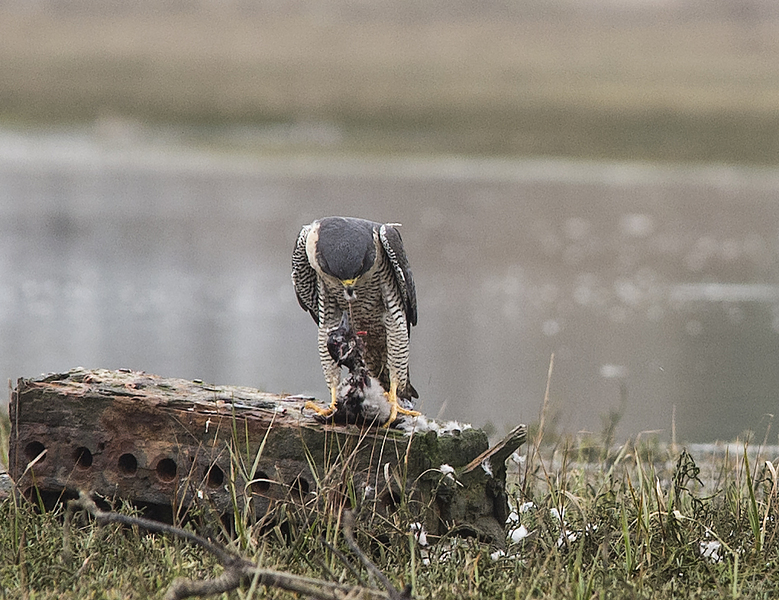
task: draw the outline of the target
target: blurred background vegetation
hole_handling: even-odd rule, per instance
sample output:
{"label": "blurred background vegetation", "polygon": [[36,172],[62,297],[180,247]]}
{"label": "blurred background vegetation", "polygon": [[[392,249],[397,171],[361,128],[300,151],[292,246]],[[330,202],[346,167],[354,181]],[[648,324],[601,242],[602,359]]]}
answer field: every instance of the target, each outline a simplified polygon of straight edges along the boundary
{"label": "blurred background vegetation", "polygon": [[133,134],[145,127],[178,135],[217,137],[227,144],[266,150],[310,149],[382,152],[440,152],[497,155],[533,155],[779,164],[779,4],[770,0],[416,0],[163,0],[4,0],[0,2],[0,123],[8,126],[94,124],[111,135]]}

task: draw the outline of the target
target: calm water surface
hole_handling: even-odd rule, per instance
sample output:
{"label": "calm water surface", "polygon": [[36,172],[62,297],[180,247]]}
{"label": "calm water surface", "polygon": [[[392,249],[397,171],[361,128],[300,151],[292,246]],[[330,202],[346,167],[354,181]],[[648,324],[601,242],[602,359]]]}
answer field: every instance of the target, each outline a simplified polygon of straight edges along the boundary
{"label": "calm water surface", "polygon": [[500,433],[518,422],[536,420],[543,397],[550,355],[556,353],[550,400],[558,432],[599,431],[608,412],[623,410],[620,437],[655,429],[668,440],[674,414],[678,439],[703,442],[734,437],[748,427],[762,433],[779,407],[779,171],[713,166],[694,167],[531,160],[504,161],[435,157],[405,158],[255,157],[142,143],[118,143],[81,133],[34,135],[0,131],[0,377],[13,380],[77,366],[138,369],[162,375],[327,397],[317,356],[315,324],[296,302],[289,275],[291,248],[301,225],[323,215],[340,214],[400,223],[417,284],[420,318],[412,336],[412,378],[425,413],[481,424],[491,422]]}

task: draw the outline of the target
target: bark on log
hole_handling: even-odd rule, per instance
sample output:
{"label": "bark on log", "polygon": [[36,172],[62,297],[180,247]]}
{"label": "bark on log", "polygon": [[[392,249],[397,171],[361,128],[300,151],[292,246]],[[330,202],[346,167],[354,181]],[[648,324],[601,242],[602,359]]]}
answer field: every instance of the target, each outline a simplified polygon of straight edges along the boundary
{"label": "bark on log", "polygon": [[[502,546],[506,516],[505,469],[476,468],[470,462],[490,454],[485,432],[465,426],[444,431],[438,426],[421,427],[412,431],[320,423],[301,412],[306,398],[270,394],[243,387],[206,385],[201,382],[163,378],[141,372],[76,369],[33,379],[19,379],[11,398],[10,473],[18,489],[31,498],[36,492],[46,501],[75,496],[81,488],[112,498],[122,498],[147,507],[157,518],[200,505],[225,515],[235,510],[251,510],[255,519],[268,518],[280,504],[308,505],[337,497],[371,503],[384,514],[394,511],[402,499],[418,514],[430,536],[442,535],[454,528]],[[508,444],[502,440],[498,456],[506,457],[524,441],[523,428],[517,429]],[[454,479],[439,468],[445,464],[455,468]]]}

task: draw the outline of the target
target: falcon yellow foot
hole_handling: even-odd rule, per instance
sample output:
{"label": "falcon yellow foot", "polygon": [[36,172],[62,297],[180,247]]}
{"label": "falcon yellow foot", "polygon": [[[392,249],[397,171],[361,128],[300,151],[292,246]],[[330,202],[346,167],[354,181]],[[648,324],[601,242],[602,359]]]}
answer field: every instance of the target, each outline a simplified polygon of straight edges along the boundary
{"label": "falcon yellow foot", "polygon": [[410,416],[420,416],[420,412],[403,408],[398,404],[397,391],[397,383],[391,382],[390,391],[385,393],[387,400],[390,405],[390,415],[387,421],[381,426],[384,428],[388,428],[396,419],[398,414]]}
{"label": "falcon yellow foot", "polygon": [[326,409],[320,406],[311,401],[307,401],[304,405],[304,409],[310,409],[317,413],[320,417],[329,417],[337,410],[337,387],[333,387],[331,390],[331,403]]}

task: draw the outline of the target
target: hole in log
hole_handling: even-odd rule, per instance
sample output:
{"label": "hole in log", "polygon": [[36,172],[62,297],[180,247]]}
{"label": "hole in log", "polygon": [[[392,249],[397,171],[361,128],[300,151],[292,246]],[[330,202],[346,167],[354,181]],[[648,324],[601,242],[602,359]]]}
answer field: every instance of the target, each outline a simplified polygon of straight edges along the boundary
{"label": "hole in log", "polygon": [[82,446],[75,449],[73,455],[75,462],[76,466],[81,469],[87,469],[91,467],[93,460],[93,456],[91,452],[88,448]]}
{"label": "hole in log", "polygon": [[136,457],[130,453],[125,453],[120,456],[118,460],[118,468],[121,474],[128,476],[136,475],[138,464]]}
{"label": "hole in log", "polygon": [[66,503],[68,500],[76,498],[77,494],[73,491],[61,490],[56,491],[41,489],[36,486],[31,486],[24,489],[23,494],[25,498],[33,504],[37,514],[40,510],[47,511],[51,511],[55,509],[58,504]]}
{"label": "hole in log", "polygon": [[[25,447],[24,453],[28,461],[32,461],[38,456],[45,450],[45,445],[38,441],[30,441]],[[45,460],[45,454],[41,459],[41,461]]]}
{"label": "hole in log", "polygon": [[310,485],[308,481],[300,474],[295,480],[293,480],[289,486],[290,492],[293,498],[298,498],[303,499],[305,495],[309,493],[310,489]]}
{"label": "hole in log", "polygon": [[393,513],[398,509],[401,499],[400,493],[394,490],[388,490],[380,497],[380,502],[384,507],[388,513]]}
{"label": "hole in log", "polygon": [[252,493],[257,494],[263,494],[269,491],[270,485],[270,481],[267,474],[258,470],[255,477],[250,483]]}
{"label": "hole in log", "polygon": [[175,461],[169,457],[161,460],[157,463],[156,473],[159,480],[163,482],[170,482],[175,479],[177,471],[177,466]]}
{"label": "hole in log", "polygon": [[224,473],[220,467],[215,464],[209,468],[206,477],[206,483],[207,487],[212,488],[217,488],[221,486],[224,480]]}

